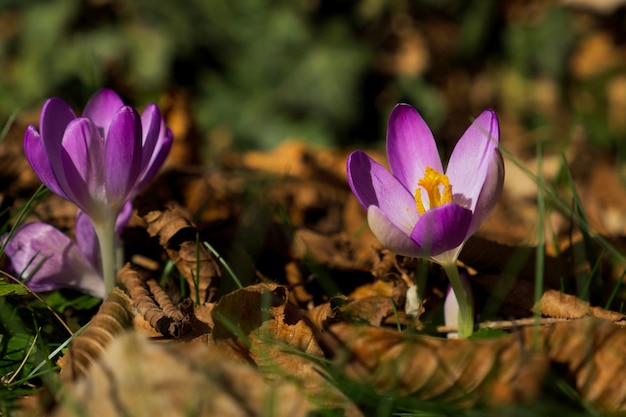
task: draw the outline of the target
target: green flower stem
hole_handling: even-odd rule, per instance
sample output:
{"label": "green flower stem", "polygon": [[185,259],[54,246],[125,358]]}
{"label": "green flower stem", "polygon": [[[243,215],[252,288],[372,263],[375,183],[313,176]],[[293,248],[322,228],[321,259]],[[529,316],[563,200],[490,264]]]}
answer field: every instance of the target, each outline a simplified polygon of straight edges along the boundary
{"label": "green flower stem", "polygon": [[116,259],[117,250],[116,246],[115,229],[115,221],[116,217],[111,217],[113,219],[98,223],[94,222],[93,223],[99,243],[102,265],[102,270],[105,286],[105,298],[116,285],[116,270],[117,266]]}
{"label": "green flower stem", "polygon": [[458,271],[456,263],[449,263],[441,265],[447,275],[459,305],[458,320],[458,334],[460,338],[466,338],[472,335],[474,326],[473,309],[470,295],[464,286]]}

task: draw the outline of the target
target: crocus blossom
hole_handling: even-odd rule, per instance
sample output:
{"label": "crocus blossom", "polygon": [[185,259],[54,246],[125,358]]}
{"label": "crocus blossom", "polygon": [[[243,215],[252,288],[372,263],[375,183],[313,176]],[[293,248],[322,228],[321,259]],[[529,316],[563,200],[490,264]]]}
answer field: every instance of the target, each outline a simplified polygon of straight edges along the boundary
{"label": "crocus blossom", "polygon": [[134,108],[125,105],[116,93],[108,89],[101,89],[90,98],[81,116],[77,117],[68,104],[60,98],[51,98],[46,101],[41,112],[39,131],[33,125],[27,128],[24,140],[25,154],[34,171],[50,190],[76,204],[91,220],[100,244],[106,291],[110,291],[115,282],[115,263],[114,230],[115,220],[125,203],[131,200],[155,174],[164,161],[172,145],[173,137],[155,104],[149,104],[140,116]]}
{"label": "crocus blossom", "polygon": [[[16,229],[5,247],[5,252],[9,259],[13,272],[21,277],[29,288],[36,292],[43,292],[63,288],[71,288],[101,298],[105,296],[105,287],[102,274],[98,244],[94,229],[90,221],[83,213],[79,212],[77,216],[76,227],[76,243],[59,230],[44,222],[34,222],[21,225]],[[132,206],[128,202],[118,217],[116,225],[116,235],[119,236],[126,225],[132,212]],[[4,243],[9,237],[8,233],[0,238]]]}
{"label": "crocus blossom", "polygon": [[[457,274],[456,261],[465,242],[482,224],[494,209],[502,190],[504,175],[503,160],[498,148],[499,140],[499,130],[497,118],[493,111],[487,110],[480,114],[461,137],[453,151],[446,169],[444,170],[433,135],[417,111],[407,104],[399,104],[393,110],[390,116],[387,135],[387,155],[391,172],[360,150],[353,152],[347,159],[347,172],[349,184],[358,201],[367,211],[367,218],[371,230],[384,246],[398,254],[429,259],[442,265],[448,274],[460,304],[467,303],[467,296],[463,297],[458,293],[464,291],[460,281],[453,278],[449,274]],[[460,317],[468,312],[469,306],[461,306]]]}

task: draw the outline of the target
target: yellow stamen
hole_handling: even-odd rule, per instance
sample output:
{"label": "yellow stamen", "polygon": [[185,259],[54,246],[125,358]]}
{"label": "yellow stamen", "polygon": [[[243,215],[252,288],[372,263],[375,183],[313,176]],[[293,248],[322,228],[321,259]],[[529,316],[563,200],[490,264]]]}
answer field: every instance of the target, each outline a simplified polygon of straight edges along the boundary
{"label": "yellow stamen", "polygon": [[444,174],[442,174],[430,167],[426,167],[424,176],[418,183],[418,187],[415,191],[416,210],[422,215],[426,212],[426,208],[425,208],[421,198],[421,187],[428,193],[429,209],[440,206],[444,204],[452,202],[452,192],[448,177]]}
{"label": "yellow stamen", "polygon": [[421,189],[416,187],[415,194],[416,210],[422,215],[424,214],[426,210],[423,204],[421,197]]}

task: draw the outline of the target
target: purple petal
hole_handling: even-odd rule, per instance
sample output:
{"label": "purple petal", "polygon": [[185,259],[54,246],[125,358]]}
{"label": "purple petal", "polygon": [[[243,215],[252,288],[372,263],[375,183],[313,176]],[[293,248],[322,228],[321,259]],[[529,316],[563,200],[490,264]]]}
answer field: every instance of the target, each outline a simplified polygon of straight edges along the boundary
{"label": "purple petal", "polygon": [[105,165],[107,199],[110,205],[117,206],[118,211],[130,196],[130,192],[134,187],[139,174],[141,159],[141,121],[139,115],[132,107],[123,106],[112,120],[105,142]]}
{"label": "purple petal", "polygon": [[142,175],[139,183],[137,184],[135,192],[137,193],[154,177],[165,161],[170,151],[173,144],[173,135],[170,129],[166,127],[164,123],[162,123],[162,130],[164,133],[159,137],[159,141],[155,150],[152,155],[151,159],[148,164],[147,168]]}
{"label": "purple petal", "polygon": [[25,133],[24,140],[24,152],[28,161],[36,175],[39,177],[43,184],[47,186],[54,193],[66,199],[69,199],[62,187],[59,183],[53,171],[47,154],[46,154],[42,140],[39,134],[33,126],[28,126]]}
{"label": "purple petal", "polygon": [[491,150],[496,154],[492,157],[489,157],[490,162],[484,183],[477,200],[474,210],[472,222],[467,233],[466,239],[479,229],[484,222],[491,214],[500,198],[504,182],[504,165],[502,155],[498,149]]}
{"label": "purple petal", "polygon": [[109,127],[115,115],[124,104],[120,97],[114,92],[114,91],[104,88],[93,94],[86,105],[82,115],[91,119],[99,129],[102,137],[107,137]]}
{"label": "purple petal", "polygon": [[63,149],[62,158],[64,174],[68,184],[67,193],[73,202],[88,213],[93,209],[93,202],[105,202],[106,195],[105,190],[106,184],[103,176],[104,168],[104,144],[94,123],[89,119],[81,117],[74,120],[69,124],[65,132],[62,145]]}
{"label": "purple petal", "polygon": [[116,220],[115,229],[116,237],[120,237],[123,231],[128,225],[133,213],[133,206],[131,201],[127,201],[122,208]]}
{"label": "purple petal", "polygon": [[47,100],[43,105],[40,117],[40,130],[46,152],[51,158],[56,155],[60,157],[60,145],[67,126],[76,116],[70,106],[64,100],[54,97]]}
{"label": "purple petal", "polygon": [[95,270],[102,274],[102,269],[99,244],[95,230],[91,221],[87,215],[80,209],[77,214],[75,227],[76,243],[78,248],[85,258]]}
{"label": "purple petal", "polygon": [[60,98],[51,98],[45,102],[41,112],[40,123],[40,133],[44,148],[53,173],[54,173],[60,188],[64,190],[65,197],[73,198],[68,191],[67,179],[65,178],[62,159],[62,143],[65,131],[70,122],[76,118],[75,114],[68,104]]}
{"label": "purple petal", "polygon": [[386,217],[393,221],[397,226],[406,230],[405,234],[409,234],[419,217],[413,195],[392,175],[383,166],[372,159],[362,151],[355,151],[347,158],[347,172],[349,185],[360,204],[369,211],[370,206],[377,206],[385,213]]}
{"label": "purple petal", "polygon": [[429,255],[424,250],[411,239],[405,228],[399,227],[391,220],[390,220],[382,210],[375,205],[371,205],[367,211],[368,224],[372,232],[377,238],[383,246],[396,253],[401,255],[415,257],[424,257]]}
{"label": "purple petal", "polygon": [[431,256],[436,256],[446,251],[456,248],[464,242],[472,219],[472,212],[454,203],[450,203],[428,210],[424,214],[419,220],[411,233],[411,237],[416,244],[427,252]]}
{"label": "purple petal", "polygon": [[442,164],[432,132],[416,110],[407,104],[398,104],[393,110],[389,119],[387,137],[387,155],[392,173],[408,190],[416,190],[418,181],[424,176],[426,167],[430,167],[443,174]]}
{"label": "purple petal", "polygon": [[102,277],[91,266],[78,249],[67,236],[48,224],[37,222],[23,225],[18,228],[6,246],[6,252],[15,271],[19,273],[27,280],[27,284],[32,290],[37,292],[54,290],[60,288],[72,288],[100,298],[104,297],[104,283]]}
{"label": "purple petal", "polygon": [[497,150],[499,141],[499,134],[498,121],[494,111],[486,110],[476,119],[463,135],[453,150],[446,172],[452,186],[452,192],[456,197],[452,199],[474,211],[477,205],[479,196],[487,179],[488,174],[498,154]]}
{"label": "purple petal", "polygon": [[151,159],[159,140],[162,126],[162,119],[158,108],[155,104],[151,103],[146,106],[146,107],[141,116],[142,130],[143,135],[142,140],[143,145],[142,148],[141,173],[145,172]]}
{"label": "purple petal", "polygon": [[[97,271],[101,274],[102,267],[99,243],[95,230],[91,221],[87,215],[80,209],[77,214],[75,230],[76,242],[79,249],[84,256]],[[117,219],[115,233],[118,240],[123,230],[127,225],[132,215],[132,204],[129,200],[123,207]]]}

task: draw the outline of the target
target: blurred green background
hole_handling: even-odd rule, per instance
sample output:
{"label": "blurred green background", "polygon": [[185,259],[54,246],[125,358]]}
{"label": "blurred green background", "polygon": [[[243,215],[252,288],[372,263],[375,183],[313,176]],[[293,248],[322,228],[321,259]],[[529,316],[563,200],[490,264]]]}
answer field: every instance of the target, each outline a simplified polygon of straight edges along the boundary
{"label": "blurred green background", "polygon": [[0,120],[5,120],[15,111],[37,110],[46,98],[57,94],[79,109],[96,89],[106,85],[118,91],[129,103],[140,106],[152,100],[167,108],[177,96],[194,125],[194,133],[208,150],[215,141],[233,149],[268,148],[293,137],[317,144],[336,146],[382,145],[387,117],[393,105],[402,100],[416,106],[441,141],[450,145],[485,107],[495,108],[500,117],[505,142],[517,152],[533,149],[535,140],[547,140],[564,145],[577,137],[623,156],[626,131],[626,14],[624,8],[592,0],[549,1],[515,0],[272,0],[198,0],[176,1],[124,0],[0,0]]}

